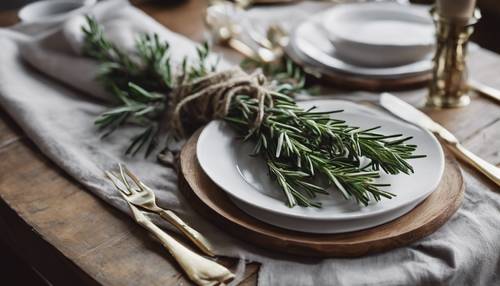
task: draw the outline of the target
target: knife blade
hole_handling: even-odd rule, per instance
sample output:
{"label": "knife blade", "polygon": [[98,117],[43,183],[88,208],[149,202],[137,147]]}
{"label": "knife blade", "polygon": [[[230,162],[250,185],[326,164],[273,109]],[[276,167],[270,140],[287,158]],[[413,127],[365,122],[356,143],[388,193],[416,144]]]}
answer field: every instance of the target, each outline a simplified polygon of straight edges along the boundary
{"label": "knife blade", "polygon": [[458,143],[458,139],[444,127],[437,123],[428,116],[422,112],[411,105],[396,97],[388,93],[383,93],[380,98],[380,104],[387,110],[398,117],[408,122],[418,126],[422,128],[438,134],[441,138],[448,142],[453,144]]}
{"label": "knife blade", "polygon": [[458,158],[471,165],[490,179],[498,186],[500,186],[500,168],[493,165],[474,154],[461,145],[455,136],[442,126],[434,121],[425,114],[409,104],[388,93],[383,93],[380,98],[380,104],[387,110],[398,117],[410,123],[432,132],[436,134],[446,142],[449,148]]}

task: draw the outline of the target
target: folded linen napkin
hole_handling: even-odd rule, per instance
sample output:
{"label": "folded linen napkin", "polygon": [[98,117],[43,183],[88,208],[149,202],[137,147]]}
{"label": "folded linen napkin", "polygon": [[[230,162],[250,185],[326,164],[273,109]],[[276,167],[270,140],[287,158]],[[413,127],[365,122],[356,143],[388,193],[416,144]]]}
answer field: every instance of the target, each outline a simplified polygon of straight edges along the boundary
{"label": "folded linen napkin", "polygon": [[[83,47],[84,37],[82,26],[86,25],[85,14],[70,18],[58,27],[47,32],[21,45],[21,55],[30,64],[44,73],[89,95],[109,101],[113,98],[102,87],[100,83],[95,80],[99,70],[98,65],[94,60],[83,57],[81,52]],[[195,43],[188,39],[165,28],[157,22],[124,1],[105,1],[87,13],[102,25],[106,37],[120,48],[133,53],[138,35],[146,33],[151,34],[156,33],[161,40],[167,40],[171,46],[170,52],[173,65],[180,62],[186,56],[191,57],[195,55]]]}
{"label": "folded linen napkin", "polygon": [[[154,158],[146,160],[139,156],[132,158],[124,156],[123,152],[128,144],[127,139],[138,130],[133,126],[120,130],[104,140],[99,139],[99,135],[92,123],[95,117],[106,109],[102,101],[93,99],[87,95],[107,100],[109,96],[94,80],[97,68],[96,63],[79,55],[82,37],[79,27],[83,18],[77,17],[55,27],[42,28],[22,25],[9,29],[0,29],[0,104],[14,119],[41,150],[47,156],[94,194],[118,209],[128,213],[128,207],[103,177],[103,170],[114,168],[118,162],[123,162],[155,189],[160,205],[173,209],[214,243],[218,254],[246,259],[263,263],[259,275],[259,285],[494,285],[500,284],[500,246],[498,242],[500,231],[497,226],[500,218],[500,196],[488,190],[472,176],[466,176],[467,189],[464,205],[452,219],[436,233],[409,246],[381,254],[355,259],[309,259],[284,255],[256,248],[223,233],[203,217],[198,216],[177,190],[175,172],[156,163]],[[105,28],[110,38],[123,48],[131,48],[138,32],[155,32],[172,45],[173,58],[177,59],[194,52],[195,43],[166,29],[125,1],[102,1],[90,11]],[[289,6],[281,12],[278,8],[250,11],[250,19],[264,21],[269,13],[273,12],[273,17],[281,19],[297,19],[324,7],[317,3],[304,3],[297,6]],[[357,94],[356,99],[362,99],[365,94]]]}

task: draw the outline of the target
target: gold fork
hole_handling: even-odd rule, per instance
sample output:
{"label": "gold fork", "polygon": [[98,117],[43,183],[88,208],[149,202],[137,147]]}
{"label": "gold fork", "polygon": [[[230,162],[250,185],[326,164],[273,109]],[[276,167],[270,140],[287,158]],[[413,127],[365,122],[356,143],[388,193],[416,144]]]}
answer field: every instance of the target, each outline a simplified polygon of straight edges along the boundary
{"label": "gold fork", "polygon": [[136,221],[154,235],[169,252],[174,258],[185,272],[189,278],[198,285],[206,286],[213,285],[223,285],[234,278],[234,274],[225,267],[194,252],[182,244],[166,233],[149,220],[137,207],[130,202],[127,193],[134,192],[127,185],[123,172],[120,179],[113,173],[106,171],[105,173],[125,200],[130,208]]}
{"label": "gold fork", "polygon": [[[142,181],[123,165],[119,163],[120,174],[128,191],[123,193],[125,194],[127,200],[134,205],[145,210],[156,213],[173,225],[195,244],[202,252],[209,256],[213,257],[214,253],[210,244],[204,236],[189,226],[171,210],[160,208],[156,203],[155,195],[152,189],[145,185]],[[127,175],[134,183],[135,187],[131,186],[126,178]]]}

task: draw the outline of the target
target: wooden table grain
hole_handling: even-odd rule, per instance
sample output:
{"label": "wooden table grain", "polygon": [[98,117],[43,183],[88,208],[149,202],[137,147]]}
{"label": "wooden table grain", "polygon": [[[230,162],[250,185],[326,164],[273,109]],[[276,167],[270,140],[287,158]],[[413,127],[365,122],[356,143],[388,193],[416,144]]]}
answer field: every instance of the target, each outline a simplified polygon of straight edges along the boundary
{"label": "wooden table grain", "polygon": [[[103,285],[191,285],[181,273],[178,267],[163,248],[128,217],[110,207],[92,195],[46,158],[8,116],[4,110],[0,110],[0,238],[13,248],[18,255],[32,266],[54,285]],[[456,134],[470,150],[498,166],[500,162],[500,105],[482,97],[475,96],[471,105],[465,108],[436,111],[427,111],[432,117]],[[202,18],[205,1],[193,0],[174,5],[160,4],[169,1],[143,2],[136,4],[147,13],[172,30],[196,40],[202,39],[204,32]],[[500,89],[500,78],[499,74],[500,56],[489,52],[482,52],[471,62],[471,72],[475,78]],[[256,285],[259,264],[248,264],[242,285]],[[0,25],[4,26],[16,22],[15,11],[0,12]],[[463,164],[463,172],[472,173],[488,189],[495,190],[495,186],[478,173]],[[221,262],[230,267],[235,267],[236,260],[224,258]]]}

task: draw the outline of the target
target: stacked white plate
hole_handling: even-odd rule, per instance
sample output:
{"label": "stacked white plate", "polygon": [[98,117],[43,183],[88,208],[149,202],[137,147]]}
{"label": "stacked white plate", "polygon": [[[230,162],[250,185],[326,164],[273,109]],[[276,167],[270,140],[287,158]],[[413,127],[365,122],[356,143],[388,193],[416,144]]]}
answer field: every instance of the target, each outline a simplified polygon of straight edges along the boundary
{"label": "stacked white plate", "polygon": [[410,211],[437,188],[444,170],[444,155],[439,143],[432,134],[379,112],[350,102],[331,100],[302,102],[304,109],[316,105],[319,111],[344,110],[344,112],[335,114],[335,118],[346,120],[349,124],[363,128],[382,126],[380,132],[386,134],[402,134],[413,136],[412,143],[418,145],[417,154],[427,154],[426,158],[411,160],[415,173],[411,175],[402,174],[393,176],[382,173],[379,183],[391,183],[390,187],[384,189],[397,195],[396,196],[364,207],[351,200],[345,200],[334,187],[328,191],[331,194],[318,197],[318,201],[322,203],[322,208],[287,207],[285,203],[285,199],[280,188],[270,176],[262,158],[250,156],[253,146],[252,142],[242,143],[228,125],[222,121],[214,121],[206,126],[199,138],[197,145],[197,157],[204,172],[222,189],[226,192],[237,206],[250,215],[264,222],[291,230],[314,233],[338,233],[354,231],[373,227],[395,219]]}
{"label": "stacked white plate", "polygon": [[312,16],[297,26],[291,36],[291,40],[287,52],[304,62],[320,68],[362,77],[379,78],[402,78],[430,72],[432,67],[431,59],[433,54],[435,38],[434,33],[435,29],[430,15],[428,6],[416,5],[405,5],[387,2],[383,3],[358,3],[337,5],[328,10]]}

